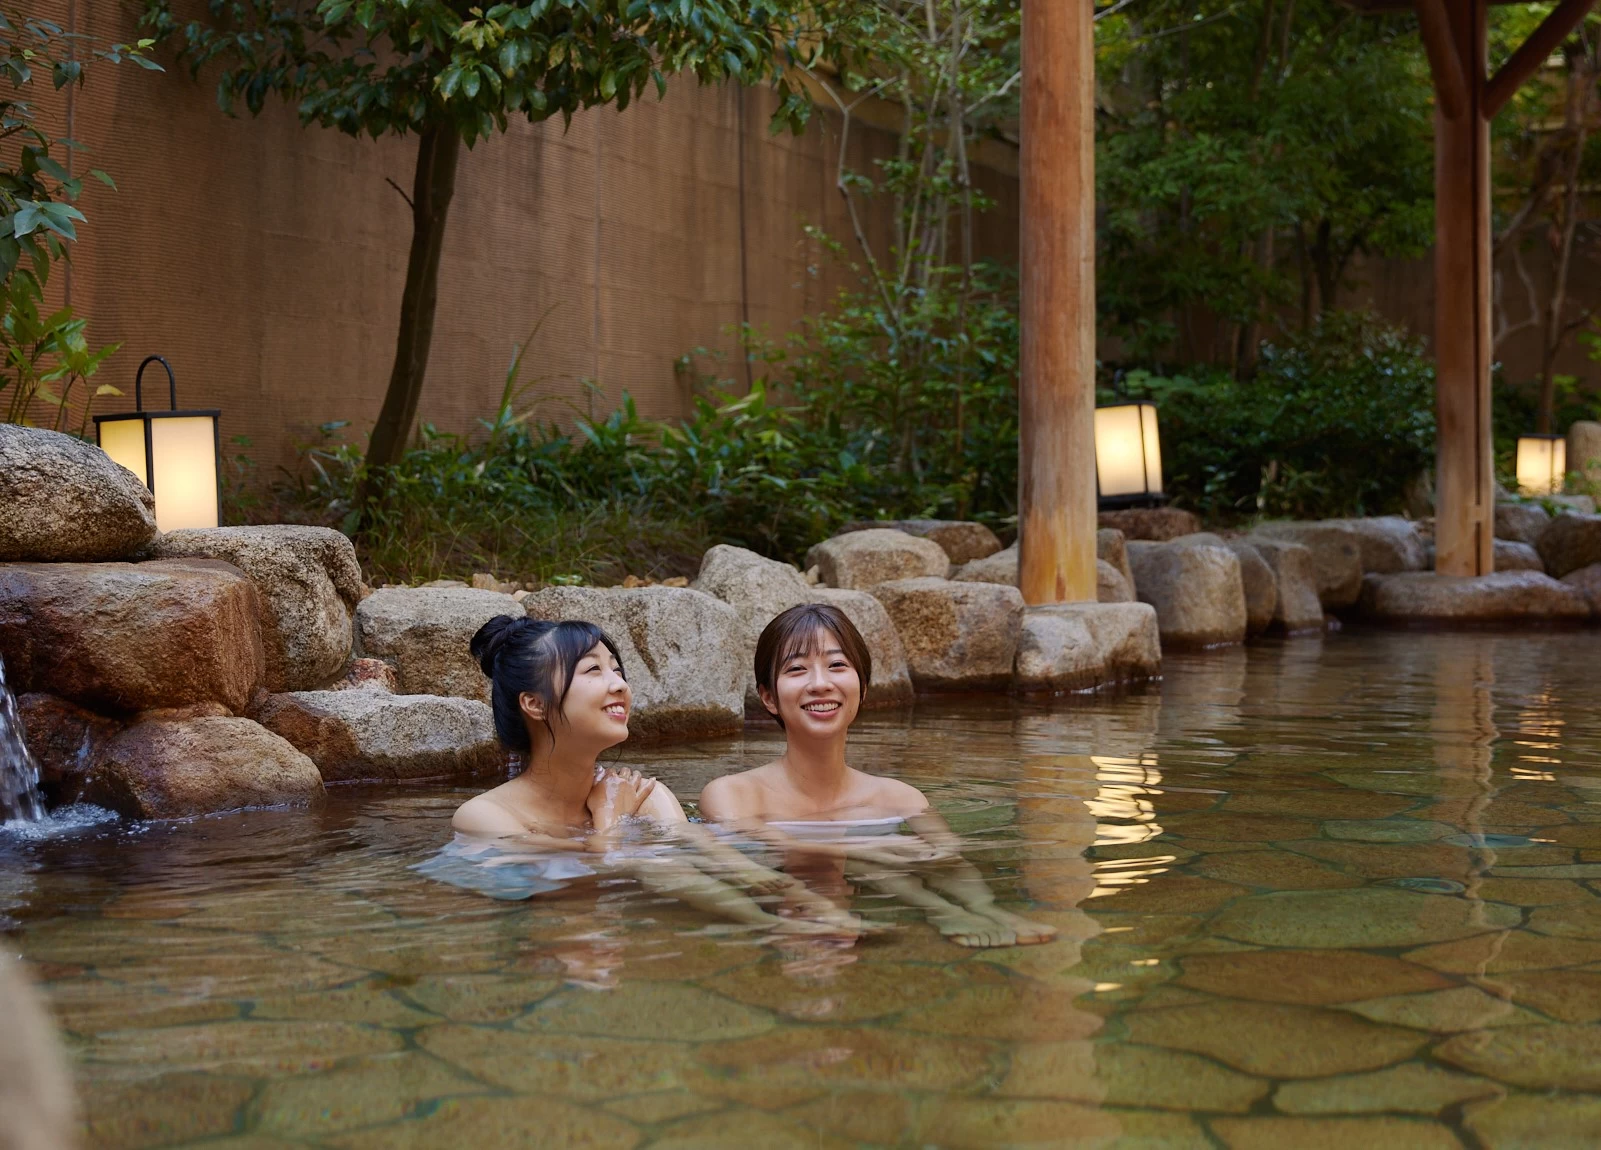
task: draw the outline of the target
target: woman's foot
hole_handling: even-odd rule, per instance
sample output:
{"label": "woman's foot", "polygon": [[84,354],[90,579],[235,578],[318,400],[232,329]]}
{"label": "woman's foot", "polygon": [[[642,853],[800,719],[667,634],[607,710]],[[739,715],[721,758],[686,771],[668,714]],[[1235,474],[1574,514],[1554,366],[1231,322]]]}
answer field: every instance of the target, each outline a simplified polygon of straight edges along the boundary
{"label": "woman's foot", "polygon": [[992,905],[983,908],[981,914],[1014,933],[1015,937],[1014,945],[1022,946],[1045,943],[1055,938],[1058,933],[1057,927],[1030,921]]}
{"label": "woman's foot", "polygon": [[1017,932],[986,916],[953,907],[949,910],[928,910],[928,918],[942,936],[959,945],[975,948],[1011,947],[1017,943]]}

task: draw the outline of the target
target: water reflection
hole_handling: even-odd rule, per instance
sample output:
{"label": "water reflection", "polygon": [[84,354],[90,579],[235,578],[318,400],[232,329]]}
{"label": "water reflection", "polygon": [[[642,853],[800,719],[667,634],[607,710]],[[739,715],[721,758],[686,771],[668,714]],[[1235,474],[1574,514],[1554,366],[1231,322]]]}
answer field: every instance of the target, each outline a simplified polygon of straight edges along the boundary
{"label": "water reflection", "polygon": [[[1601,689],[1592,672],[1595,636],[1342,635],[1250,647],[1243,657],[1172,656],[1160,694],[923,701],[911,713],[865,718],[853,737],[853,758],[923,789],[999,906],[1058,931],[1043,945],[972,950],[951,945],[896,896],[853,876],[853,913],[897,929],[856,939],[788,937],[730,927],[625,873],[602,872],[524,901],[491,898],[431,880],[410,868],[440,850],[456,792],[340,790],[321,813],[256,812],[175,826],[87,828],[68,839],[0,843],[14,921],[8,936],[46,989],[78,1066],[90,1145],[159,1146],[238,1138],[378,1147],[521,1141],[646,1148],[733,1145],[1175,1145],[1592,1145],[1598,1141],[1601,1043]],[[712,776],[774,757],[777,733],[754,728],[742,739],[631,751],[631,763],[692,795]]]}

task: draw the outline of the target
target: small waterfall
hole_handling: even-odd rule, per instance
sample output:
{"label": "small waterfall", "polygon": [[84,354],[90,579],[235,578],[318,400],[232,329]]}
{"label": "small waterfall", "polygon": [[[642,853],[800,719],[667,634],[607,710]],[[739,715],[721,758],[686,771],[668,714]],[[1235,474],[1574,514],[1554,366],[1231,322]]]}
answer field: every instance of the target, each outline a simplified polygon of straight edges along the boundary
{"label": "small waterfall", "polygon": [[22,729],[15,698],[6,681],[3,657],[0,660],[0,823],[13,821],[36,822],[44,816],[44,804],[38,789],[39,769],[22,736]]}

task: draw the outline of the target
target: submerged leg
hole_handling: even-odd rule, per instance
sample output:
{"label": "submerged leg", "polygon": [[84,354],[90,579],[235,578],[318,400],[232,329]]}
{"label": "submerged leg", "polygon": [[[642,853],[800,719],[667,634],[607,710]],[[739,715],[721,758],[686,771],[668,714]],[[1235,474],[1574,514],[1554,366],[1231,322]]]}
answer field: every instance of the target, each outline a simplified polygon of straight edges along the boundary
{"label": "submerged leg", "polygon": [[906,872],[890,872],[880,866],[858,867],[848,864],[847,871],[855,878],[923,911],[931,924],[945,937],[960,945],[978,948],[1016,945],[1016,932],[994,919],[959,906],[931,891],[919,877]]}
{"label": "submerged leg", "polygon": [[615,866],[618,871],[629,875],[653,892],[666,895],[724,920],[789,933],[838,934],[840,928],[836,925],[799,918],[785,918],[766,911],[743,891],[711,876],[685,861],[656,856],[617,860]]}
{"label": "submerged leg", "polygon": [[992,891],[974,866],[963,859],[930,865],[924,875],[927,884],[974,913],[992,921],[1015,934],[1015,945],[1029,945],[1047,942],[1058,934],[1056,927],[1030,921],[996,906]]}

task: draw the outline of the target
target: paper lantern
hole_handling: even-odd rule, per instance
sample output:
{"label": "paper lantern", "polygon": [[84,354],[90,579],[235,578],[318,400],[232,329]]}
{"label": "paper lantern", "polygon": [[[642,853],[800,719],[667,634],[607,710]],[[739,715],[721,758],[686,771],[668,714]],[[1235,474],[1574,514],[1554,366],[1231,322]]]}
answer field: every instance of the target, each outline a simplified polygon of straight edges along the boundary
{"label": "paper lantern", "polygon": [[1556,495],[1563,491],[1567,466],[1565,436],[1537,434],[1520,437],[1517,442],[1516,471],[1517,482],[1521,493],[1532,496]]}
{"label": "paper lantern", "polygon": [[[217,410],[178,410],[175,380],[171,367],[162,356],[149,356],[140,364],[136,377],[136,412],[95,416],[98,443],[111,459],[140,477],[154,496],[157,526],[163,532],[186,528],[214,528],[220,525],[221,457]],[[169,376],[170,411],[144,411],[142,399],[142,374],[153,361],[161,364]]]}
{"label": "paper lantern", "polygon": [[1111,507],[1161,503],[1164,499],[1156,406],[1146,401],[1096,408],[1094,425],[1098,494],[1101,505]]}

